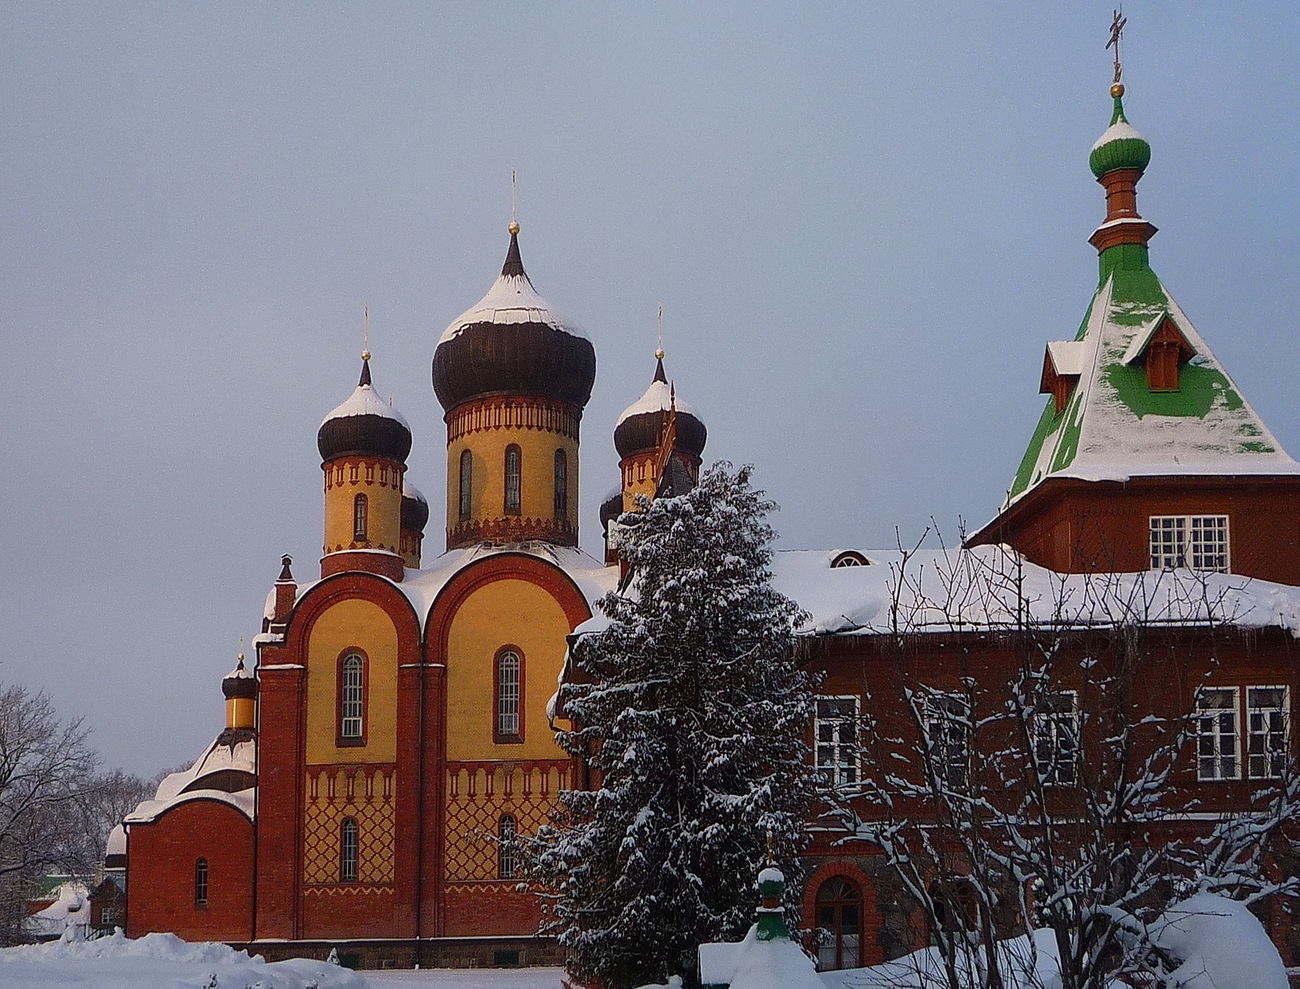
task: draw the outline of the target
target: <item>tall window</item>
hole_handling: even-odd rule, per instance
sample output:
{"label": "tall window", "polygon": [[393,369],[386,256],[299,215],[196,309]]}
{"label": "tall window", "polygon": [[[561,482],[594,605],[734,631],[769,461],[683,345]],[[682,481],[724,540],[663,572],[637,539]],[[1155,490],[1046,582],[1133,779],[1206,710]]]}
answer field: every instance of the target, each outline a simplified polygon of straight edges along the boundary
{"label": "tall window", "polygon": [[354,499],[354,540],[367,540],[367,514],[368,506],[366,494],[357,494]]}
{"label": "tall window", "polygon": [[195,907],[206,907],[208,902],[209,868],[206,858],[198,858],[195,865],[194,892]]}
{"label": "tall window", "polygon": [[521,654],[512,649],[504,649],[498,653],[496,664],[496,718],[495,733],[497,741],[518,741],[522,734],[521,711],[522,663]]}
{"label": "tall window", "polygon": [[1197,773],[1200,780],[1214,780],[1235,779],[1240,776],[1240,766],[1238,742],[1238,690],[1234,687],[1222,688],[1203,688],[1197,695],[1195,717],[1197,740]]}
{"label": "tall window", "polygon": [[1150,551],[1151,569],[1186,568],[1205,571],[1228,572],[1230,568],[1230,548],[1228,515],[1212,515],[1208,516],[1150,516]]}
{"label": "tall window", "polygon": [[563,449],[556,449],[554,457],[554,516],[558,519],[563,519],[567,517],[567,457]]}
{"label": "tall window", "polygon": [[339,734],[341,739],[362,739],[364,735],[365,693],[365,660],[359,653],[351,652],[344,656],[341,663],[340,686],[340,711]]}
{"label": "tall window", "polygon": [[518,869],[516,835],[516,820],[511,814],[505,814],[500,817],[498,839],[499,858],[498,869],[499,879],[510,879],[515,878]]}
{"label": "tall window", "polygon": [[1251,778],[1277,778],[1283,776],[1289,748],[1288,734],[1289,692],[1285,686],[1247,687],[1247,701],[1246,705],[1248,736],[1247,743],[1248,773]]}
{"label": "tall window", "polygon": [[459,467],[459,518],[463,521],[470,518],[472,507],[472,455],[469,449],[461,451]]}
{"label": "tall window", "polygon": [[859,757],[857,734],[859,697],[855,696],[816,697],[814,729],[815,735],[815,764],[824,782],[834,786],[857,783],[858,779]]}
{"label": "tall window", "polygon": [[521,454],[520,449],[517,445],[511,444],[505,450],[505,488],[504,509],[506,513],[516,514],[520,513],[521,497]]}
{"label": "tall window", "polygon": [[818,947],[818,969],[824,971],[860,967],[861,891],[857,885],[845,877],[835,876],[823,883],[816,893],[816,926],[827,933]]}
{"label": "tall window", "polygon": [[1079,747],[1076,696],[1075,691],[1064,691],[1041,698],[1034,715],[1031,726],[1036,767],[1042,782],[1047,785],[1072,785],[1076,782]]}
{"label": "tall window", "polygon": [[969,772],[970,711],[966,698],[955,694],[935,694],[925,697],[924,715],[930,739],[934,770],[947,786],[961,789],[967,785]]}
{"label": "tall window", "polygon": [[342,821],[340,828],[340,867],[339,872],[340,882],[357,882],[358,870],[358,826],[356,820],[352,818],[347,818]]}

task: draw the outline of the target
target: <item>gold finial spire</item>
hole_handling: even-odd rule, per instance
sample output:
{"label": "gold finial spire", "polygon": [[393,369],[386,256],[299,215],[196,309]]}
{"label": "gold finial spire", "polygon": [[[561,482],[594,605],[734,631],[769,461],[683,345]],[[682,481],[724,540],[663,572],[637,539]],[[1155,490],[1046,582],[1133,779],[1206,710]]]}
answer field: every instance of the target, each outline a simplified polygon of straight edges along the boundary
{"label": "gold finial spire", "polygon": [[768,830],[766,834],[767,854],[767,858],[766,863],[768,867],[774,867],[774,836],[772,831]]}
{"label": "gold finial spire", "polygon": [[1124,91],[1121,81],[1122,71],[1120,52],[1120,41],[1123,30],[1127,22],[1127,18],[1122,16],[1122,11],[1116,8],[1113,12],[1113,19],[1106,48],[1114,48],[1114,73],[1112,91],[1112,95],[1116,97],[1122,96]]}
{"label": "gold finial spire", "polygon": [[517,221],[517,195],[516,170],[512,166],[512,174],[511,179],[512,183],[511,214],[511,220],[507,230],[513,235],[517,235],[520,229],[520,225]]}
{"label": "gold finial spire", "polygon": [[239,642],[238,660],[239,666],[243,666],[245,660],[243,644],[244,642],[244,638],[241,634]]}
{"label": "gold finial spire", "polygon": [[361,356],[363,361],[367,361],[372,357],[368,347],[369,329],[368,304],[363,304],[363,317],[364,323],[363,350]]}
{"label": "gold finial spire", "polygon": [[658,360],[662,360],[665,355],[663,347],[663,305],[661,301],[658,307],[658,343],[655,355]]}

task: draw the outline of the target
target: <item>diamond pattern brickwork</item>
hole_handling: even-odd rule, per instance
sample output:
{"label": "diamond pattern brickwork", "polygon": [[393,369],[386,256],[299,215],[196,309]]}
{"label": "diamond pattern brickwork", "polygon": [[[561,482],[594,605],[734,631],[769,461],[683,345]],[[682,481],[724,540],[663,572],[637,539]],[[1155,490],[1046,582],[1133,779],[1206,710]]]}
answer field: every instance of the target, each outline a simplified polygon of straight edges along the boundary
{"label": "diamond pattern brickwork", "polygon": [[395,769],[391,766],[348,766],[311,767],[308,775],[304,812],[303,881],[307,884],[338,884],[340,873],[340,830],[343,819],[354,818],[358,826],[357,884],[389,884],[395,882]]}
{"label": "diamond pattern brickwork", "polygon": [[540,760],[525,762],[501,762],[449,763],[446,784],[445,857],[447,882],[498,880],[498,832],[501,815],[512,814],[519,835],[532,835],[551,818],[558,791],[568,786],[569,763],[565,760]]}

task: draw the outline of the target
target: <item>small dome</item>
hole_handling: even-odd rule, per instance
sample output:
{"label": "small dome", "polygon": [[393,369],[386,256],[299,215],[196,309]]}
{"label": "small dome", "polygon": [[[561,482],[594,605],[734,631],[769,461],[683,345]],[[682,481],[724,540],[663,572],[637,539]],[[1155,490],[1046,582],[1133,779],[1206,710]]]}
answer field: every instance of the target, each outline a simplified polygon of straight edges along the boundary
{"label": "small dome", "polygon": [[222,683],[223,695],[227,700],[237,698],[251,698],[256,696],[257,690],[257,683],[251,671],[246,668],[242,654],[241,653],[236,668],[224,677]]}
{"label": "small dome", "polygon": [[428,503],[424,495],[413,485],[408,482],[404,481],[401,501],[400,516],[400,525],[403,530],[411,530],[422,533],[428,521],[430,511]]}
{"label": "small dome", "polygon": [[559,316],[536,292],[522,265],[516,228],[512,227],[510,247],[500,276],[478,304],[452,321],[440,338],[432,362],[433,386],[440,403],[448,411],[474,398],[492,395],[512,395],[550,399],[581,407],[589,400],[596,373],[595,350],[576,324]]}
{"label": "small dome", "polygon": [[404,463],[412,445],[412,435],[406,420],[375,393],[372,386],[368,359],[364,359],[359,385],[350,397],[324,419],[318,431],[318,449],[324,462],[346,455],[362,455],[381,456]]}
{"label": "small dome", "polygon": [[615,488],[605,497],[600,506],[599,515],[602,532],[607,532],[609,524],[620,516],[623,511],[623,493],[621,488]]}
{"label": "small dome", "polygon": [[1099,178],[1112,171],[1123,169],[1145,170],[1151,159],[1151,147],[1145,138],[1129,124],[1124,115],[1121,91],[1114,96],[1114,109],[1111,124],[1094,145],[1090,153],[1089,164],[1094,175]]}
{"label": "small dome", "polygon": [[[662,358],[659,358],[651,385],[637,402],[630,406],[620,415],[614,431],[614,442],[621,459],[657,449],[661,440],[666,413],[674,399],[664,371]],[[688,404],[677,398],[675,402],[676,412],[677,449],[698,458],[706,445],[707,431],[703,422],[695,415]]]}

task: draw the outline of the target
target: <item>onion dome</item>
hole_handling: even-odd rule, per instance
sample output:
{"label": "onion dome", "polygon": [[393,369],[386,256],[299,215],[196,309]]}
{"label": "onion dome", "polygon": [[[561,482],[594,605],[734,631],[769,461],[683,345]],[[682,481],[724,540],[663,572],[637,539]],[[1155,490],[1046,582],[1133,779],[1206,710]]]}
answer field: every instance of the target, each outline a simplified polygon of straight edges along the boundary
{"label": "onion dome", "polygon": [[245,667],[244,658],[241,652],[236,668],[224,677],[222,681],[223,696],[228,700],[239,698],[254,698],[257,693],[257,683],[252,673]]}
{"label": "onion dome", "polygon": [[325,418],[318,431],[318,449],[324,462],[346,455],[378,456],[404,463],[412,445],[412,436],[408,423],[400,414],[378,396],[372,387],[368,353],[364,353],[362,370],[358,386],[350,397]]}
{"label": "onion dome", "polygon": [[523,267],[518,244],[518,224],[510,224],[511,241],[501,275],[478,304],[452,321],[440,338],[432,362],[433,386],[439,401],[447,411],[473,399],[496,394],[545,398],[583,408],[590,397],[596,373],[595,350],[576,324],[559,316],[536,291]]}
{"label": "onion dome", "polygon": [[422,533],[428,521],[430,512],[428,503],[425,497],[415,486],[404,480],[403,484],[400,513],[400,527],[404,530],[410,530]]}
{"label": "onion dome", "polygon": [[1123,169],[1145,170],[1151,159],[1151,147],[1145,138],[1129,124],[1124,114],[1122,99],[1124,87],[1117,83],[1111,90],[1114,101],[1114,109],[1110,125],[1093,146],[1089,159],[1089,165],[1094,175],[1099,179],[1108,172]]}
{"label": "onion dome", "polygon": [[701,455],[706,443],[707,431],[703,422],[694,415],[689,405],[675,398],[665,376],[661,350],[657,355],[656,372],[650,386],[638,401],[624,410],[617,422],[614,433],[614,442],[621,459],[658,448],[661,441],[665,419],[670,406],[675,400],[677,449],[697,457]]}
{"label": "onion dome", "polygon": [[602,531],[607,531],[609,523],[617,519],[623,512],[623,492],[621,487],[612,490],[601,503],[599,515]]}

